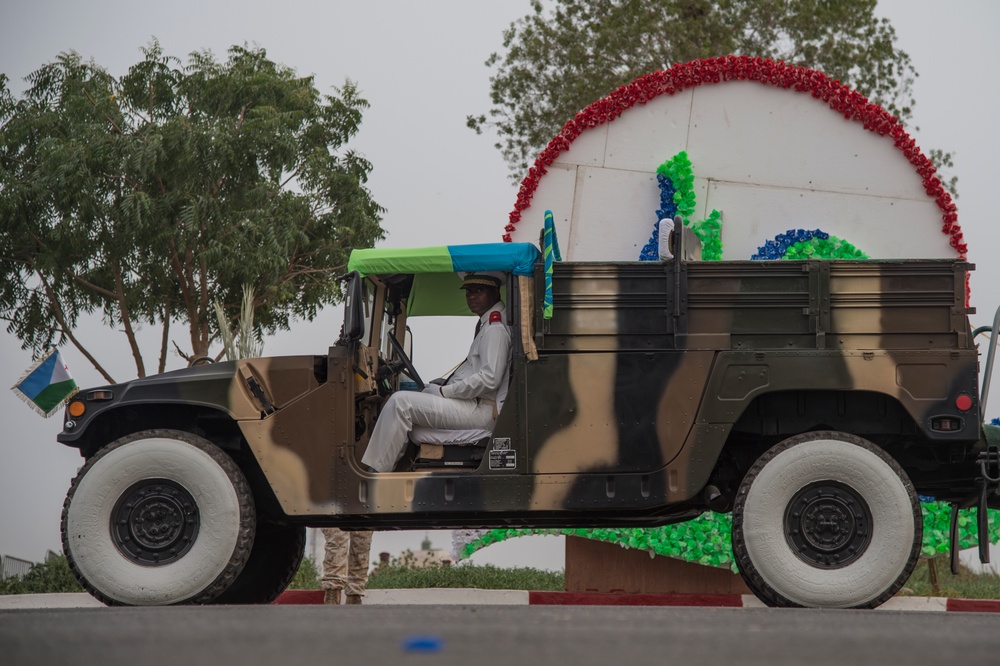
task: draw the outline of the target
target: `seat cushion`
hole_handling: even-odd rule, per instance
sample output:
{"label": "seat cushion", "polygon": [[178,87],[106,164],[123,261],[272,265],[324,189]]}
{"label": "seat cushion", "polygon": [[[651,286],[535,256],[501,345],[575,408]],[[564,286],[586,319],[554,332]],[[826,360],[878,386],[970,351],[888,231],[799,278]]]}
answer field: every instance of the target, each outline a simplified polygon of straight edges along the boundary
{"label": "seat cushion", "polygon": [[411,432],[410,439],[418,448],[413,467],[477,467],[482,459],[491,434],[489,430],[477,429],[455,430],[438,429],[426,427],[415,427]]}
{"label": "seat cushion", "polygon": [[420,444],[411,467],[415,469],[426,467],[478,467],[485,454],[488,438],[485,438],[475,445],[468,445],[462,446],[435,444]]}
{"label": "seat cushion", "polygon": [[409,440],[417,444],[462,445],[473,445],[491,435],[491,430],[481,429],[447,430],[422,426],[415,426],[410,433]]}

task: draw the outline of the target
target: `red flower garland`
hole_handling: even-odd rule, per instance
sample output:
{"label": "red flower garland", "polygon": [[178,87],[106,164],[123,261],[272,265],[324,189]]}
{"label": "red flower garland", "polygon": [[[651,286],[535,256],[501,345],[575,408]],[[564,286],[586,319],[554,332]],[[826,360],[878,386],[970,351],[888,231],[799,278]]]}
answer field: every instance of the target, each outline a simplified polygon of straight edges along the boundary
{"label": "red flower garland", "polygon": [[522,182],[503,237],[503,242],[511,242],[511,235],[531,201],[541,178],[556,159],[583,131],[612,121],[636,104],[643,104],[663,94],[671,95],[700,85],[736,80],[746,80],[811,94],[848,119],[862,123],[865,129],[883,136],[888,134],[922,178],[927,195],[934,198],[943,215],[942,232],[950,236],[950,244],[964,260],[968,249],[957,221],[957,208],[941,182],[932,163],[922,152],[895,117],[857,92],[817,71],[758,57],[742,56],[724,56],[675,65],[669,69],[645,75],[618,89],[576,114],[549,143],[539,156]]}

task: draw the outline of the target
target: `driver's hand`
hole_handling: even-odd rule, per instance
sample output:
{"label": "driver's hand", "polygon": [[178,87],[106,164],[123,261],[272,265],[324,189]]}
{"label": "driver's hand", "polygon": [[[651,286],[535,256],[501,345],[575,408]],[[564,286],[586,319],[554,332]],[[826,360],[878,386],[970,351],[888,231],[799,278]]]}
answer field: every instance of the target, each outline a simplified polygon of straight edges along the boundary
{"label": "driver's hand", "polygon": [[446,379],[442,378],[436,378],[438,379],[431,380],[428,384],[444,386],[446,382]]}
{"label": "driver's hand", "polygon": [[441,390],[441,386],[436,384],[431,383],[431,384],[426,385],[422,392],[443,397]]}

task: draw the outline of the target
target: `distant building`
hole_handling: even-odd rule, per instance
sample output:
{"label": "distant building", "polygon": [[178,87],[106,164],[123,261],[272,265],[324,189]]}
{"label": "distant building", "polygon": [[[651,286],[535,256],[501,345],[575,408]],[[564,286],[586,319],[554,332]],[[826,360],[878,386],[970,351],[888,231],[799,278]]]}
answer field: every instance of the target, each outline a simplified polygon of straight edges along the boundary
{"label": "distant building", "polygon": [[30,571],[35,563],[22,559],[7,555],[7,556],[0,555],[0,579],[7,578],[24,578]]}
{"label": "distant building", "polygon": [[305,557],[309,557],[319,570],[320,575],[322,575],[321,568],[324,560],[325,550],[325,539],[320,528],[307,528],[306,533]]}
{"label": "distant building", "polygon": [[408,549],[399,554],[396,558],[392,558],[390,552],[380,552],[377,567],[393,565],[423,568],[434,566],[450,566],[454,563],[450,551],[442,549],[434,549],[428,535],[425,534],[420,550],[415,551]]}
{"label": "distant building", "polygon": [[441,566],[449,566],[453,564],[453,560],[450,550],[440,549],[434,549],[428,535],[425,534],[425,537],[421,544],[421,550],[414,554],[414,565],[418,567]]}

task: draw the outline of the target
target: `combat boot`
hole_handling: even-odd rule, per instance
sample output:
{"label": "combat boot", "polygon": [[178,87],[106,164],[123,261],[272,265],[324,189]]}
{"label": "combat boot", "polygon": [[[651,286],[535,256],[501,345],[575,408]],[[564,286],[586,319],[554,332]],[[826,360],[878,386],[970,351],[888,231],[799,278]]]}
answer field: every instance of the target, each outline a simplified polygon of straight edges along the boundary
{"label": "combat boot", "polygon": [[325,590],[324,597],[324,604],[337,605],[341,604],[341,589],[335,589],[331,590]]}
{"label": "combat boot", "polygon": [[362,605],[362,595],[348,594],[346,596],[346,605]]}

